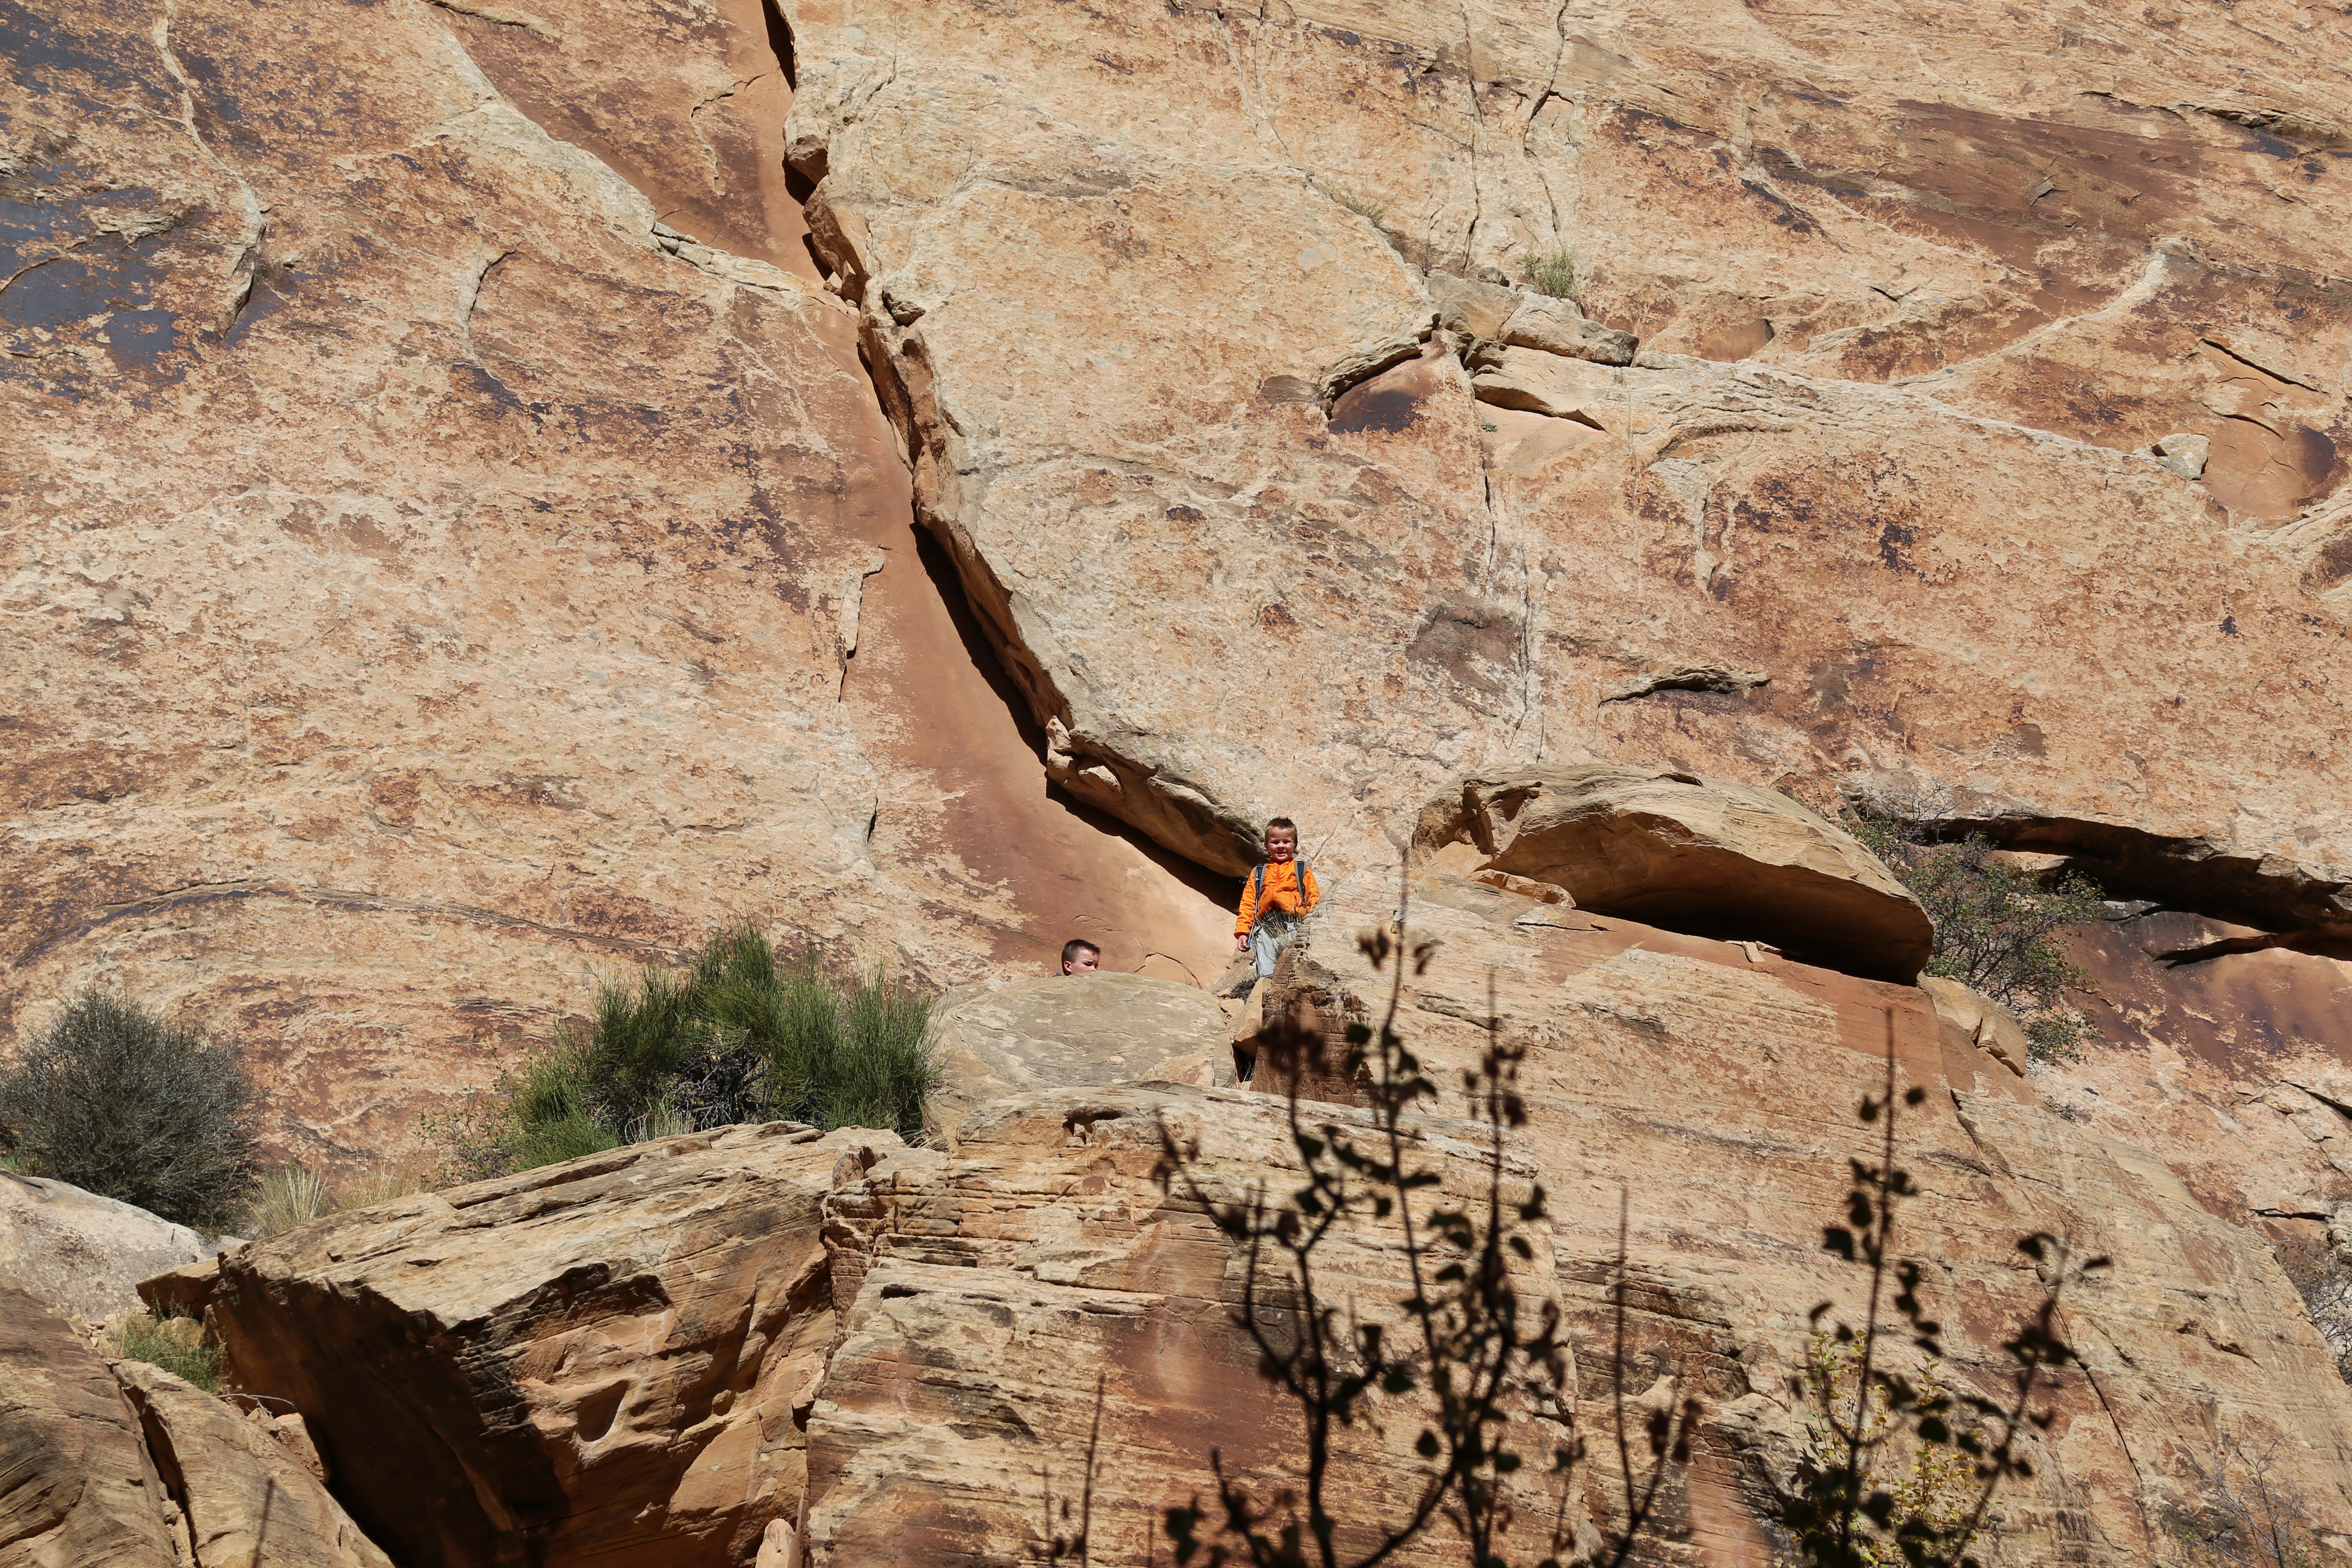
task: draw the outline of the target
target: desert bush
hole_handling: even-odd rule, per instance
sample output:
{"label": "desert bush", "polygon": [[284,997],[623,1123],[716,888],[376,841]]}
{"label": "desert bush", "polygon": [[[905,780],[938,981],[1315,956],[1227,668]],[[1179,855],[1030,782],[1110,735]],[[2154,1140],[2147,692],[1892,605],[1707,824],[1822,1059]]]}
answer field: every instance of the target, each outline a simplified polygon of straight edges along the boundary
{"label": "desert bush", "polygon": [[249,1195],[256,1158],[254,1126],[257,1092],[233,1047],[211,1043],[199,1031],[169,1023],[134,1001],[91,989],[74,996],[0,1079],[0,1124],[22,1169],[142,1207],[168,1220],[216,1235],[236,1223]]}
{"label": "desert bush", "polygon": [[2326,1344],[2339,1376],[2352,1384],[2352,1264],[2327,1240],[2282,1242],[2273,1247],[2279,1264],[2305,1304],[2314,1324]]}
{"label": "desert bush", "polygon": [[1532,288],[1544,294],[1565,300],[1573,299],[1577,275],[1577,258],[1572,251],[1562,247],[1530,254],[1522,263],[1522,277]]}
{"label": "desert bush", "polygon": [[[1864,1097],[1858,1120],[1882,1132],[1877,1162],[1853,1159],[1843,1224],[1823,1227],[1823,1248],[1867,1272],[1867,1303],[1860,1325],[1835,1320],[1827,1302],[1814,1308],[1812,1351],[1791,1389],[1808,1411],[1809,1442],[1790,1480],[1775,1500],[1777,1517],[1811,1568],[1976,1568],[1971,1546],[1992,1528],[1991,1503],[2001,1486],[2034,1475],[2027,1435],[2049,1427],[2055,1412],[2035,1405],[2077,1355],[2060,1335],[2062,1294],[2070,1287],[2110,1266],[2105,1257],[2080,1259],[2047,1233],[2027,1235],[2017,1245],[2045,1281],[2040,1307],[2002,1346],[2013,1366],[2006,1401],[1946,1389],[1936,1375],[1943,1352],[1941,1324],[1928,1316],[1921,1291],[1927,1269],[1894,1248],[1896,1209],[1922,1193],[1909,1173],[1897,1165],[1897,1119],[1927,1099],[1921,1087],[1897,1092],[1897,1062],[1890,1041],[1883,1095]],[[1925,1376],[1906,1375],[1895,1365],[1905,1339],[1925,1363]]]}
{"label": "desert bush", "polygon": [[824,1127],[868,1126],[919,1136],[924,1102],[939,1077],[925,1038],[931,1005],[908,988],[875,974],[836,984],[813,957],[783,964],[759,930],[747,924],[717,934],[680,973],[652,968],[599,986],[591,1019],[583,1028],[561,1027],[548,1047],[530,1056],[488,1090],[425,1124],[457,1181],[552,1163],[634,1142],[751,1121],[790,1120]]}
{"label": "desert bush", "polygon": [[1937,843],[1927,826],[1874,815],[1854,815],[1844,824],[1920,902],[1936,924],[1936,946],[1925,973],[1965,983],[2017,1013],[2026,1027],[2032,1059],[2044,1063],[2072,1058],[2091,1027],[2068,997],[2084,990],[2084,973],[2067,961],[2059,934],[2064,927],[2099,919],[2102,891],[2093,880],[2072,873],[2047,888],[2034,872],[2000,858],[1996,847],[1979,836]]}
{"label": "desert bush", "polygon": [[131,1314],[116,1320],[108,1329],[109,1348],[113,1356],[153,1364],[209,1393],[218,1393],[222,1381],[222,1353],[203,1333],[197,1322],[185,1317]]}
{"label": "desert bush", "polygon": [[2218,1432],[2215,1452],[2206,1460],[2192,1460],[2199,1482],[2199,1496],[2175,1525],[2189,1561],[2200,1568],[2315,1568],[2336,1554],[2324,1553],[2307,1498],[2277,1470],[2275,1441],[2255,1448],[2224,1428]]}

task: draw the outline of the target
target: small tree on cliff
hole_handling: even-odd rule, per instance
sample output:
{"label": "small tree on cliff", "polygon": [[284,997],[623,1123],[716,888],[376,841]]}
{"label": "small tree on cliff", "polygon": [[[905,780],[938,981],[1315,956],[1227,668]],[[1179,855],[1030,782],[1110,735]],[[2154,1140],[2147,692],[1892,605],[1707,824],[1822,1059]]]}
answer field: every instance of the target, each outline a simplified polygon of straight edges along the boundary
{"label": "small tree on cliff", "polygon": [[2067,960],[2060,934],[2064,928],[2098,920],[2103,891],[2089,879],[2071,873],[2047,887],[2035,873],[2001,858],[1995,846],[1979,835],[1938,842],[1927,822],[1871,813],[1847,814],[1844,824],[1920,902],[1936,924],[1936,948],[1924,972],[1966,984],[2017,1013],[2025,1025],[2032,1056],[2041,1062],[2074,1057],[2090,1026],[2069,997],[2084,990],[2084,973]]}

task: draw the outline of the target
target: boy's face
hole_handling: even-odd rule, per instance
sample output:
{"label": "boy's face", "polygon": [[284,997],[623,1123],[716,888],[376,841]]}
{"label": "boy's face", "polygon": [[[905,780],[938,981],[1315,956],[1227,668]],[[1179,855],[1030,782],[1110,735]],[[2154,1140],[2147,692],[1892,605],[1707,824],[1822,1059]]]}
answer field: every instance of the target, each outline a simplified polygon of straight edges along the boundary
{"label": "boy's face", "polygon": [[1268,830],[1266,836],[1266,851],[1269,860],[1276,862],[1287,862],[1295,858],[1297,844],[1297,834],[1294,828],[1275,827]]}
{"label": "boy's face", "polygon": [[1069,974],[1096,972],[1098,968],[1099,952],[1090,949],[1081,949],[1076,956],[1064,962],[1062,967],[1064,974]]}

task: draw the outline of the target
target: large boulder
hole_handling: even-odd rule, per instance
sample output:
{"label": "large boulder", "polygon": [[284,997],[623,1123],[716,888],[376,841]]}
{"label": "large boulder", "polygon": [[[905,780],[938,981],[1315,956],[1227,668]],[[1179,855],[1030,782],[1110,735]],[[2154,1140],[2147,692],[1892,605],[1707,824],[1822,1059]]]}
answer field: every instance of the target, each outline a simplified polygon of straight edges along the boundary
{"label": "large boulder", "polygon": [[163,1276],[145,1288],[153,1301],[204,1311],[223,1342],[238,1386],[289,1400],[302,1412],[343,1500],[369,1533],[403,1563],[559,1565],[617,1561],[649,1568],[748,1563],[771,1521],[792,1515],[802,1489],[803,1444],[796,1416],[813,1395],[835,1328],[820,1215],[826,1192],[899,1143],[894,1133],[769,1124],[670,1138],[319,1221],[224,1255],[216,1268]]}
{"label": "large boulder", "polygon": [[1231,1029],[1217,999],[1194,986],[1139,974],[1097,973],[1035,979],[952,993],[933,1016],[931,1037],[944,1078],[927,1107],[927,1120],[937,1131],[950,1132],[973,1108],[1007,1095],[1050,1088],[1118,1084],[1155,1077],[1232,1083]]}
{"label": "large boulder", "polygon": [[140,1310],[137,1283],[147,1277],[197,1261],[212,1251],[193,1229],[163,1220],[147,1210],[58,1181],[0,1171],[0,1275],[68,1318],[95,1322]]}
{"label": "large boulder", "polygon": [[1935,928],[1924,910],[1870,852],[1836,825],[1777,793],[1726,780],[1607,764],[1530,765],[1471,776],[1424,809],[1415,834],[1416,851],[1465,871],[1490,870],[1560,887],[1582,908],[1689,933],[1769,943],[1795,959],[1870,978],[1906,983],[1916,979],[1932,950]]}
{"label": "large boulder", "polygon": [[0,1568],[177,1568],[172,1538],[176,1518],[142,1446],[139,1419],[100,1356],[44,1301],[10,1282],[0,1281]]}

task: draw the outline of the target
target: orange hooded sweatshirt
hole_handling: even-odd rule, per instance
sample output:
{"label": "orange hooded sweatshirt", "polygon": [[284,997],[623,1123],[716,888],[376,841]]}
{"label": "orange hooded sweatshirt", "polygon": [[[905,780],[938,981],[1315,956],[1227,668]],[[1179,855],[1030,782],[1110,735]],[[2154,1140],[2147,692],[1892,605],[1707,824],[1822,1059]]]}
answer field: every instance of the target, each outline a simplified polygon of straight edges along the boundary
{"label": "orange hooded sweatshirt", "polygon": [[1256,894],[1257,875],[1255,871],[1244,880],[1235,929],[1236,937],[1249,935],[1261,908],[1304,915],[1319,901],[1319,888],[1311,868],[1296,859],[1265,865],[1262,900]]}

